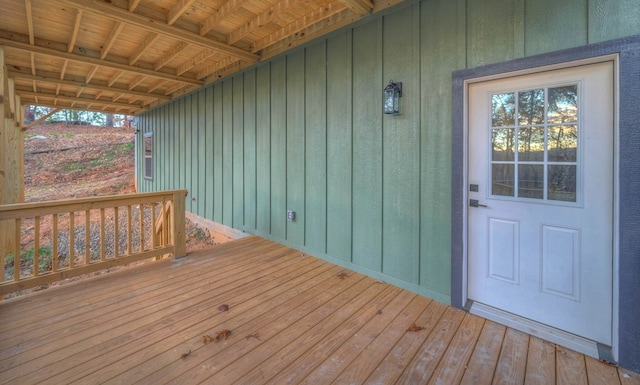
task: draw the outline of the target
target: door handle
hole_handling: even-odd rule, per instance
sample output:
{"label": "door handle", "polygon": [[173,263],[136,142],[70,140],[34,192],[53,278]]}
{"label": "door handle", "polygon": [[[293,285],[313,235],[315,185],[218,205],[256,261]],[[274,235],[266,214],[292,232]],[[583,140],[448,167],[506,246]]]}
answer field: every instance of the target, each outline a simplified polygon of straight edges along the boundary
{"label": "door handle", "polygon": [[474,199],[470,199],[470,206],[473,207],[488,207],[487,205],[481,204],[480,204],[478,200]]}

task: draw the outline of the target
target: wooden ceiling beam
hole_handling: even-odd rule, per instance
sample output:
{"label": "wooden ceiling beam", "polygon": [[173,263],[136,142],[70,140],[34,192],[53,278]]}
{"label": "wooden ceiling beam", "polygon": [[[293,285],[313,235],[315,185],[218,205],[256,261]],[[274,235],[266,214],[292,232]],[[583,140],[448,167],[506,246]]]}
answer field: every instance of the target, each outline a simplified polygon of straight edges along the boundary
{"label": "wooden ceiling beam", "polygon": [[[310,27],[325,20],[329,19],[334,15],[338,14],[346,9],[346,6],[341,3],[337,3],[314,11],[287,25],[264,38],[256,42],[253,51],[257,52],[277,43],[278,41],[293,37],[299,36],[301,32]],[[332,23],[325,23],[328,25]]]}
{"label": "wooden ceiling beam", "polygon": [[202,47],[214,49],[220,52],[248,61],[255,62],[260,59],[258,55],[213,39],[202,36],[184,29],[180,28],[130,12],[126,10],[99,0],[57,0],[57,2],[67,6],[98,14],[98,15],[125,23],[153,32],[163,34],[182,41],[197,45]]}
{"label": "wooden ceiling beam", "polygon": [[28,52],[32,52],[62,59],[66,59],[85,64],[90,64],[115,70],[131,72],[157,78],[161,78],[174,81],[198,85],[203,83],[199,80],[195,79],[163,72],[156,71],[139,66],[134,66],[110,60],[103,60],[92,56],[62,51],[49,47],[59,45],[54,42],[50,42],[39,39],[42,45],[36,45],[32,46],[27,43],[22,42],[18,40],[19,35],[12,33],[3,33],[0,30],[0,36],[8,34],[17,39],[9,39],[0,37],[0,45]]}
{"label": "wooden ceiling beam", "polygon": [[102,100],[98,100],[83,98],[78,98],[74,95],[70,96],[63,94],[53,94],[42,92],[34,93],[30,91],[22,89],[16,89],[16,93],[23,97],[29,97],[33,98],[37,97],[42,98],[47,98],[74,103],[72,102],[87,104],[98,104],[109,107],[120,108],[142,109],[145,107],[141,104],[119,103],[110,101]]}
{"label": "wooden ceiling beam", "polygon": [[205,35],[214,28],[226,17],[233,12],[240,8],[242,4],[245,0],[228,0],[210,17],[201,25],[199,34],[200,33],[201,36]]}
{"label": "wooden ceiling beam", "polygon": [[364,16],[372,13],[374,5],[370,0],[338,0],[345,5],[355,13],[360,16]]}
{"label": "wooden ceiling beam", "polygon": [[[176,71],[176,75],[181,75],[185,73],[194,67],[200,64],[208,59],[216,53],[216,51],[208,49],[201,52],[197,55],[193,57],[186,62],[177,67]],[[200,79],[202,78],[197,78]]]}
{"label": "wooden ceiling beam", "polygon": [[35,42],[35,39],[33,21],[32,11],[31,0],[25,0],[25,4],[27,20],[29,37],[29,42],[32,46]]}
{"label": "wooden ceiling beam", "polygon": [[259,15],[255,17],[238,29],[229,34],[227,43],[233,44],[240,40],[261,26],[276,20],[283,12],[290,8],[301,0],[283,0],[273,5]]}
{"label": "wooden ceiling beam", "polygon": [[140,4],[141,0],[129,0],[129,12],[134,12],[138,5]]}
{"label": "wooden ceiling beam", "polygon": [[[109,87],[104,85],[92,84],[71,80],[62,80],[54,77],[43,75],[38,75],[36,76],[21,72],[9,71],[9,77],[16,79],[28,80],[56,85],[60,84],[65,86],[80,87],[83,89],[90,89],[100,91],[119,93],[124,93],[133,96],[137,96],[150,99],[169,100],[169,98],[163,95],[155,94],[148,92],[134,91],[133,88],[127,89],[115,87]],[[142,75],[140,79],[145,79]]]}
{"label": "wooden ceiling beam", "polygon": [[283,39],[263,50],[262,54],[265,59],[273,57],[300,45],[324,35],[335,30],[346,26],[357,20],[360,16],[354,15],[350,9],[345,8],[341,11],[332,15],[328,18],[300,30],[294,34]]}
{"label": "wooden ceiling beam", "polygon": [[179,18],[188,8],[188,7],[192,5],[195,0],[179,0],[177,4],[170,10],[167,19],[167,24],[170,25],[174,24]]}
{"label": "wooden ceiling beam", "polygon": [[[80,106],[76,106],[75,103],[69,103],[65,105],[59,104],[57,100],[53,103],[39,100],[39,99],[31,97],[24,97],[23,95],[22,101],[23,105],[35,105],[44,107],[64,109],[82,111],[108,112],[113,113],[118,113],[121,107],[115,108],[111,107],[107,110],[95,109],[90,109],[86,107],[90,104],[83,104]],[[133,115],[138,112],[140,112],[140,110],[136,108],[128,108],[126,110],[128,115]]]}
{"label": "wooden ceiling beam", "polygon": [[239,61],[239,60],[232,58],[225,58],[223,60],[207,66],[202,70],[198,72],[197,76],[199,79],[203,79],[212,74]]}
{"label": "wooden ceiling beam", "polygon": [[140,58],[144,53],[160,36],[158,33],[153,33],[152,31],[145,39],[142,45],[142,46],[137,49],[135,54],[129,58],[129,65],[134,65]]}
{"label": "wooden ceiling beam", "polygon": [[78,34],[81,22],[83,11],[81,10],[77,10],[73,31],[68,46],[67,52],[69,53],[73,52]]}
{"label": "wooden ceiling beam", "polygon": [[154,69],[157,71],[162,68],[177,56],[181,52],[188,47],[188,44],[184,42],[180,42],[175,45],[167,52],[163,56],[159,61],[154,64]]}
{"label": "wooden ceiling beam", "polygon": [[118,36],[122,30],[125,25],[121,22],[115,21],[113,27],[106,42],[103,46],[103,48],[100,55],[100,59],[104,60],[116,41]]}

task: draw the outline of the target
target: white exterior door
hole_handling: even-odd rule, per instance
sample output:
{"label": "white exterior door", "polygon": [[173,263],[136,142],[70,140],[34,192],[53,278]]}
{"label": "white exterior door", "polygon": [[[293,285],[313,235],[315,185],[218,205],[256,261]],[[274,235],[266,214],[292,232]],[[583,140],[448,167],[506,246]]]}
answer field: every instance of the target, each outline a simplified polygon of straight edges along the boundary
{"label": "white exterior door", "polygon": [[470,84],[469,88],[468,141],[468,235],[467,252],[468,298],[490,307],[610,346],[612,342],[614,130],[614,67],[612,61]]}

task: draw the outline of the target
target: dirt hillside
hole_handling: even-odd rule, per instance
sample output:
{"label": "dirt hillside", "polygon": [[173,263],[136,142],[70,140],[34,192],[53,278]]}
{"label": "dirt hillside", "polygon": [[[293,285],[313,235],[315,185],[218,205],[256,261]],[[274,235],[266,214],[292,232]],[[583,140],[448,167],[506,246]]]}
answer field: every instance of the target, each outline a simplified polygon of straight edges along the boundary
{"label": "dirt hillside", "polygon": [[[134,164],[134,141],[135,133],[133,128],[109,128],[89,126],[58,124],[43,124],[30,129],[25,134],[25,201],[28,202],[135,193]],[[187,220],[187,250],[191,251],[213,245],[214,242],[207,231]],[[215,243],[220,243],[224,237],[216,237]]]}

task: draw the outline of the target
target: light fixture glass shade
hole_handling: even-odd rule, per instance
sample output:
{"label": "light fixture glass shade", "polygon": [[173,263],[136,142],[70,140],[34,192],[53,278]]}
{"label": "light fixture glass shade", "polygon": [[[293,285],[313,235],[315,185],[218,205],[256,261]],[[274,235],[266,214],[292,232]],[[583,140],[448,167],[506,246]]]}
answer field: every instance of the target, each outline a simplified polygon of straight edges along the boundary
{"label": "light fixture glass shade", "polygon": [[388,85],[384,88],[383,93],[383,114],[400,114],[400,98],[402,94],[402,82],[394,82],[391,80]]}

